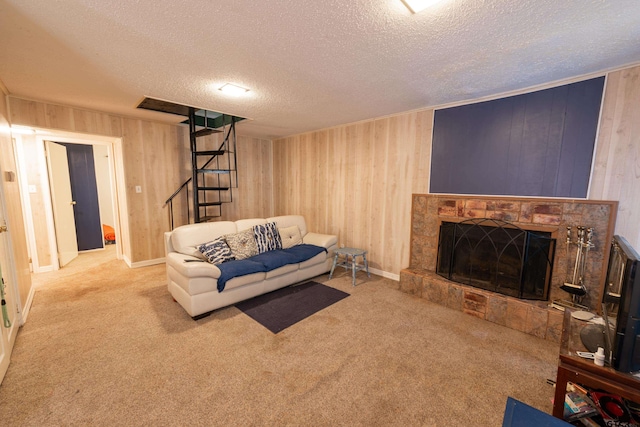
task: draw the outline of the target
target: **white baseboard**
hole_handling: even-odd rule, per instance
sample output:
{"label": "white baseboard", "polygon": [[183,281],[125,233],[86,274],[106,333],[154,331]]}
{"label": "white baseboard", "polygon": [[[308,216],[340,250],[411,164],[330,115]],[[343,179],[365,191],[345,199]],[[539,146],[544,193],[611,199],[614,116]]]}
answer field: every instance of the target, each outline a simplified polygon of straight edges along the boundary
{"label": "white baseboard", "polygon": [[34,273],[37,274],[46,272],[50,272],[55,270],[53,265],[49,265],[45,266],[41,266],[36,269],[35,269]]}
{"label": "white baseboard", "polygon": [[22,312],[21,315],[21,325],[25,324],[34,298],[36,287],[32,285]]}
{"label": "white baseboard", "polygon": [[[369,268],[369,273],[377,275],[389,279],[396,281],[400,281],[400,277],[399,274],[396,274],[377,269],[370,267]],[[357,264],[362,270],[359,271],[365,271],[364,269],[364,265],[362,264]]]}
{"label": "white baseboard", "polygon": [[149,260],[132,263],[129,259],[125,257],[125,261],[130,268],[137,268],[155,265],[165,263],[166,259],[165,257]]}
{"label": "white baseboard", "polygon": [[370,273],[372,273],[383,277],[389,279],[396,281],[400,281],[400,277],[399,274],[396,274],[388,272],[373,268],[369,268]]}

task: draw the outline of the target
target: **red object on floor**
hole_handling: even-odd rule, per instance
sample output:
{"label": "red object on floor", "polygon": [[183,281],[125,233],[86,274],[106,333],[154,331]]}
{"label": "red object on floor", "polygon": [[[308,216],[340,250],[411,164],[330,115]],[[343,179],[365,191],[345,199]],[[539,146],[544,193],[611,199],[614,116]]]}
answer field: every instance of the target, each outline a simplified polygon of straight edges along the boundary
{"label": "red object on floor", "polygon": [[102,225],[104,240],[110,241],[114,241],[116,240],[115,231],[112,227],[108,225],[102,224]]}

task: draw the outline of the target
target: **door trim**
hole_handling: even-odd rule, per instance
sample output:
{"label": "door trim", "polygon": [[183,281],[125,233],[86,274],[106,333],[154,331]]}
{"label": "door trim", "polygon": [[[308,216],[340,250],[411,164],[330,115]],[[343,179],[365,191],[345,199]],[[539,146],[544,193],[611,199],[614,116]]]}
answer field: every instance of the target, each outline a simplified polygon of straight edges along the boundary
{"label": "door trim", "polygon": [[20,295],[18,287],[15,260],[13,251],[12,232],[11,232],[13,225],[8,221],[4,188],[0,184],[0,203],[1,217],[4,221],[0,225],[5,225],[9,228],[3,232],[8,252],[5,254],[8,265],[3,263],[2,268],[3,276],[7,278],[5,282],[5,289],[7,296],[7,311],[13,315],[11,320],[12,322],[10,328],[5,328],[0,315],[0,328],[4,329],[0,333],[1,334],[6,334],[6,342],[4,337],[0,337],[2,347],[7,344],[3,351],[0,367],[0,383],[1,383],[10,364],[11,356],[13,350],[19,327],[24,324],[24,317],[20,307]]}
{"label": "door trim", "polygon": [[[124,164],[122,156],[122,138],[97,135],[91,135],[41,128],[33,128],[35,132],[36,143],[38,151],[36,155],[41,159],[45,159],[44,144],[45,140],[67,143],[75,143],[89,145],[103,145],[107,146],[109,158],[109,170],[111,189],[111,200],[114,212],[114,228],[116,235],[116,258],[122,261],[125,248],[130,252],[128,236],[123,237],[128,229],[128,218],[124,184]],[[59,265],[57,253],[57,246],[55,236],[55,226],[53,222],[53,212],[51,202],[51,195],[49,179],[46,171],[41,171],[40,176],[44,202],[44,208],[49,239],[49,251],[51,255],[51,265],[41,267],[34,262],[33,266],[34,272],[41,272],[57,270]],[[25,214],[25,222],[29,223],[27,229],[29,246],[32,253],[36,250],[35,239],[33,232],[33,216],[31,210],[29,215]],[[20,187],[23,200],[29,198],[28,185]],[[16,138],[20,153],[24,153],[20,138]],[[24,163],[18,166],[19,173],[24,173]],[[32,257],[33,261],[37,261],[37,257]]]}

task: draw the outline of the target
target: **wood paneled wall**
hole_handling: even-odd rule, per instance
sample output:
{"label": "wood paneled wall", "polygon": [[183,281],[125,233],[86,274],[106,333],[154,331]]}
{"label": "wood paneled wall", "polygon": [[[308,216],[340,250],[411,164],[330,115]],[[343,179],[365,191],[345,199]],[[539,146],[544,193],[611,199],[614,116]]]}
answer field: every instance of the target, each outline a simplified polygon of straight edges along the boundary
{"label": "wood paneled wall", "polygon": [[[129,225],[129,234],[131,241],[131,262],[140,262],[164,257],[164,248],[163,233],[170,229],[168,210],[164,205],[165,200],[171,195],[188,176],[187,172],[180,167],[189,156],[185,127],[134,119],[122,118],[123,154]],[[142,193],[136,193],[136,186],[142,187]]]}
{"label": "wood paneled wall", "polygon": [[[265,218],[273,216],[273,180],[272,157],[272,142],[268,140],[248,137],[238,136],[236,147],[238,166],[238,187],[233,189],[233,203],[224,205],[222,209],[222,219],[233,221],[248,218]],[[241,123],[236,127],[241,129]]]}
{"label": "wood paneled wall", "polygon": [[433,114],[432,109],[338,127],[281,139],[273,142],[275,215],[300,214],[305,216],[309,231],[339,235],[339,245],[364,248],[368,250],[369,265],[373,268],[396,275],[409,264],[409,247],[412,193],[424,193],[428,191],[428,185]]}
{"label": "wood paneled wall", "polygon": [[[310,229],[339,235],[340,244],[365,248],[369,251],[370,266],[396,275],[409,264],[408,238],[410,231],[410,202],[412,193],[428,193],[431,144],[432,109],[284,138],[274,142],[274,207],[276,214],[297,213],[306,216]],[[615,232],[626,237],[635,248],[640,248],[640,66],[612,72],[608,75],[598,137],[589,199],[620,201]]]}
{"label": "wood paneled wall", "polygon": [[604,100],[589,198],[615,200],[619,201],[619,205],[615,233],[624,236],[635,249],[640,251],[640,66],[609,73]]}
{"label": "wood paneled wall", "polygon": [[[27,243],[16,164],[11,136],[8,130],[9,125],[5,94],[0,91],[0,128],[5,129],[0,131],[0,170],[1,174],[0,179],[2,183],[6,207],[6,216],[7,224],[10,230],[11,242],[13,250],[13,257],[16,269],[16,279],[21,305],[21,311],[24,313],[31,289],[31,281]],[[8,180],[5,174],[7,172],[13,175],[13,180]]]}
{"label": "wood paneled wall", "polygon": [[[433,110],[423,110],[294,136],[274,141],[242,137],[238,138],[239,187],[234,194],[234,204],[224,206],[222,220],[288,214],[305,215],[310,230],[338,235],[342,245],[367,248],[372,267],[396,275],[409,264],[409,248],[411,193],[428,193]],[[186,131],[183,127],[150,122],[10,97],[11,123],[118,137],[124,137],[123,148],[131,244],[131,261],[136,262],[162,257],[162,232],[168,228],[168,214],[161,204],[189,176],[190,164]],[[637,213],[640,209],[640,66],[609,73],[596,150],[596,156],[589,199],[618,200],[620,205],[616,230],[640,250],[640,224]],[[134,193],[135,185],[143,186],[143,193]]]}
{"label": "wood paneled wall", "polygon": [[[10,120],[12,124],[37,127],[48,129],[122,138],[122,155],[124,166],[124,188],[128,210],[128,227],[122,227],[123,255],[133,263],[158,259],[164,256],[163,232],[169,229],[169,223],[167,209],[163,207],[164,201],[188,175],[181,167],[183,158],[188,158],[188,145],[184,127],[180,126],[126,118],[99,112],[91,111],[36,101],[10,97]],[[134,188],[138,185],[142,187],[142,193],[136,193]]]}
{"label": "wood paneled wall", "polygon": [[[165,201],[191,174],[188,129],[185,125],[174,125],[116,116],[109,114],[14,97],[10,97],[11,124],[122,138],[122,156],[124,167],[124,188],[126,195],[125,203],[128,210],[128,229],[123,229],[123,253],[133,263],[142,263],[164,257],[163,233],[170,229],[168,207],[163,205]],[[223,207],[223,220],[231,220],[253,217],[265,217],[273,215],[271,153],[271,141],[239,136],[237,145],[238,173],[239,188],[234,189],[234,203]],[[182,194],[174,201],[175,225],[186,223],[186,197]],[[135,193],[135,186],[142,186],[142,193]]]}

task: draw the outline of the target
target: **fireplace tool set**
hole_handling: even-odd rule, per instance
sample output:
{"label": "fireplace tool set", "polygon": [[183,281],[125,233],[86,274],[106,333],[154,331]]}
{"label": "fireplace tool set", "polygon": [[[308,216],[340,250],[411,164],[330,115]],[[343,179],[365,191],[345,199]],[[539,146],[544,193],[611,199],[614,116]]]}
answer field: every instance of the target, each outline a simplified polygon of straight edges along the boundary
{"label": "fireplace tool set", "polygon": [[576,252],[575,263],[573,267],[573,274],[570,282],[564,282],[559,288],[571,295],[571,302],[559,301],[554,301],[557,305],[586,309],[588,308],[580,304],[582,298],[587,294],[587,290],[584,284],[586,267],[586,260],[590,249],[594,247],[592,240],[593,236],[593,228],[589,228],[582,226],[577,226],[575,240],[572,236],[572,227],[568,225],[566,235],[567,261],[568,265],[570,264],[569,249],[571,245],[576,245]]}

